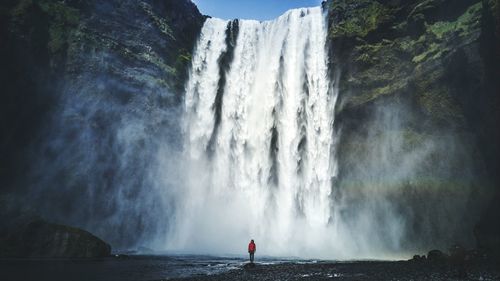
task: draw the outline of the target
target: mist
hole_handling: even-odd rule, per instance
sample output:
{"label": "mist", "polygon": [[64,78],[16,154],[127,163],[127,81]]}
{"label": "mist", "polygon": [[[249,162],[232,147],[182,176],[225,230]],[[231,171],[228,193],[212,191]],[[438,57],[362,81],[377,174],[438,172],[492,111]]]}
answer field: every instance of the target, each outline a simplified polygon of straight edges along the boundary
{"label": "mist", "polygon": [[[29,193],[20,199],[31,203],[31,208],[60,223],[72,224],[92,231],[105,239],[118,249],[124,249],[150,245],[156,236],[166,232],[173,199],[168,196],[168,190],[179,183],[177,164],[180,158],[182,145],[180,141],[181,128],[178,123],[181,113],[181,107],[172,93],[162,85],[142,74],[147,84],[136,88],[120,82],[114,75],[88,72],[81,75],[62,89],[63,94],[57,102],[57,107],[43,130],[42,140],[33,150],[35,162],[29,180]],[[97,53],[92,59],[103,59],[110,63],[121,63],[108,53]],[[130,76],[136,75],[133,68],[128,70]]]}
{"label": "mist", "polygon": [[[411,99],[400,98],[395,101],[389,102],[382,100],[374,103],[363,113],[357,112],[364,120],[359,127],[350,127],[349,117],[345,114],[340,126],[342,134],[339,146],[340,178],[337,183],[333,208],[337,208],[340,219],[345,222],[358,246],[372,256],[377,256],[381,253],[408,255],[415,253],[424,253],[432,248],[447,249],[453,244],[458,244],[468,247],[474,247],[473,227],[479,216],[480,205],[488,195],[487,183],[481,181],[483,164],[474,157],[478,152],[472,150],[474,138],[469,134],[460,133],[453,127],[432,127],[424,122],[421,113],[416,110]],[[349,93],[345,93],[345,99],[349,99]]]}

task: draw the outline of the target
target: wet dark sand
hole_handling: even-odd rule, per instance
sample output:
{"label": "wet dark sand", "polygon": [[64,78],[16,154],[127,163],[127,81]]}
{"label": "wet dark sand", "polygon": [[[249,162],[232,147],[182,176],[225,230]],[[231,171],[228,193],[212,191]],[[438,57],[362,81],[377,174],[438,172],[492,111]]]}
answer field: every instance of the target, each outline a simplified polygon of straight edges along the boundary
{"label": "wet dark sand", "polygon": [[333,263],[323,262],[308,264],[289,263],[270,265],[263,265],[257,264],[253,268],[246,265],[241,268],[216,275],[193,277],[178,280],[198,280],[202,281],[213,280],[483,280],[500,280],[500,273],[498,268],[493,264],[469,264],[467,267],[467,278],[459,278],[457,268],[448,264],[436,264],[417,262],[409,262],[405,261],[397,262],[371,262],[365,261],[361,262]]}

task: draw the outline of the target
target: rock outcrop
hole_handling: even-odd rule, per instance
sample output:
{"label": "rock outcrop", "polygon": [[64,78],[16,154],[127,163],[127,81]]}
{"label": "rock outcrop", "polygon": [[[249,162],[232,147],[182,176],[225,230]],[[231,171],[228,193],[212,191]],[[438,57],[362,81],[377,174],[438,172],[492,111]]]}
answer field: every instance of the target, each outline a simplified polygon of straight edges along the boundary
{"label": "rock outcrop", "polygon": [[448,258],[446,254],[445,254],[439,250],[432,250],[428,252],[427,256],[427,260],[431,262],[443,262]]}
{"label": "rock outcrop", "polygon": [[0,223],[0,258],[88,258],[105,257],[111,254],[111,246],[99,238],[88,232],[79,228],[49,222],[42,218],[36,215],[33,211],[21,210],[26,208],[16,206],[10,202],[9,198],[0,197],[0,213],[2,220]]}
{"label": "rock outcrop", "polygon": [[190,0],[176,1],[95,1],[41,1],[23,0],[19,1],[3,1],[0,5],[0,38],[2,42],[0,49],[0,81],[3,86],[0,112],[1,132],[0,151],[5,159],[0,165],[0,180],[3,190],[11,189],[19,185],[19,179],[26,178],[21,173],[30,168],[26,148],[36,140],[40,140],[41,129],[66,93],[73,94],[89,87],[90,81],[96,86],[89,90],[104,97],[116,98],[118,102],[126,103],[135,95],[141,95],[145,99],[163,90],[170,94],[158,97],[164,105],[178,102],[182,97],[182,90],[192,50],[205,18]]}
{"label": "rock outcrop", "polygon": [[[459,240],[472,248],[472,230],[483,209],[499,185],[500,137],[497,125],[500,120],[499,69],[500,63],[499,50],[499,1],[463,0],[458,1],[444,0],[407,1],[393,0],[335,0],[324,3],[329,13],[329,33],[331,44],[331,67],[339,85],[339,98],[336,125],[341,133],[338,147],[340,191],[335,196],[344,198],[347,205],[374,206],[393,212],[395,217],[405,221],[402,231],[407,240],[401,242],[404,247],[422,249],[445,246]],[[500,221],[496,213],[488,222]]]}
{"label": "rock outcrop", "polygon": [[500,220],[499,216],[500,212],[500,205],[497,203],[500,202],[500,194],[498,194],[492,198],[487,208],[483,212],[482,216],[478,222],[475,226],[474,230],[474,234],[477,242],[477,246],[480,251],[497,260],[500,261]]}
{"label": "rock outcrop", "polygon": [[[150,192],[154,184],[148,181],[161,146],[170,145],[178,147],[180,135],[179,108],[192,51],[205,19],[190,0],[142,0],[80,1],[23,0],[19,1],[2,1],[0,8],[0,81],[2,85],[2,101],[0,105],[0,154],[3,159],[0,164],[0,192],[21,195],[21,203],[39,209],[44,217],[58,222],[81,225],[117,247],[132,245],[144,232],[153,233],[156,226],[144,223],[158,220],[152,216],[168,202]],[[146,206],[139,206],[141,202],[147,202]],[[130,209],[127,204],[137,206]],[[103,219],[97,223],[96,217]]]}
{"label": "rock outcrop", "polygon": [[0,240],[0,256],[5,257],[24,258],[28,257],[45,258],[85,258],[106,257],[111,254],[111,249],[110,245],[88,232],[81,229],[68,226],[50,223],[44,220],[38,219],[29,222],[13,230]]}

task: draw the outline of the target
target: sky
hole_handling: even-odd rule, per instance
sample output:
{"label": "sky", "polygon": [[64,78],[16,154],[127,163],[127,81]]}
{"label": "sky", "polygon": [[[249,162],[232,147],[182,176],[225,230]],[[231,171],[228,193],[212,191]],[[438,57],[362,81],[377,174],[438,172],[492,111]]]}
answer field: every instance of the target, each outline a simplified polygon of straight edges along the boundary
{"label": "sky", "polygon": [[293,8],[310,7],[321,5],[322,0],[192,0],[198,7],[201,13],[210,16],[225,19],[232,19],[236,18],[243,19],[268,20],[276,18],[288,10]]}

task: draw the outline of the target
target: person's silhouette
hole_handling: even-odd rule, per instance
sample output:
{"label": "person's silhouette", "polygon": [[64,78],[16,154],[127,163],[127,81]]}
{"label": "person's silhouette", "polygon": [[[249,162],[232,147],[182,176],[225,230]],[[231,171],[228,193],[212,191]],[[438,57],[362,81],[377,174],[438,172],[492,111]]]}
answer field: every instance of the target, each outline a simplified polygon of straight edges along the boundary
{"label": "person's silhouette", "polygon": [[248,252],[250,256],[250,263],[253,263],[254,259],[254,254],[256,250],[256,244],[255,244],[253,239],[252,239],[249,244],[248,247]]}

